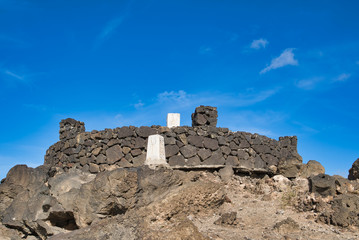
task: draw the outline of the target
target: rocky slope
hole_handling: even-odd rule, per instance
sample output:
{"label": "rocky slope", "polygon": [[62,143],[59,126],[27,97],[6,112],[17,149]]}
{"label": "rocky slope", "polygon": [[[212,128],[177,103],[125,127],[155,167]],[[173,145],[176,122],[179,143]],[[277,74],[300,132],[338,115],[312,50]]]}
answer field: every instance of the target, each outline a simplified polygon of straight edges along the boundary
{"label": "rocky slope", "polygon": [[62,169],[44,166],[34,169],[19,165],[10,170],[6,178],[0,185],[1,220],[0,233],[1,239],[153,239],[306,239],[358,239],[359,214],[359,185],[356,180],[351,181],[338,176],[329,176],[324,174],[314,175],[324,170],[319,168],[310,168],[308,163],[305,172],[310,178],[300,177],[289,179],[281,175],[274,176],[236,173],[230,165],[218,171],[184,171],[161,168],[154,171],[145,166],[131,169],[117,169],[96,174],[86,173],[74,168],[65,173]]}

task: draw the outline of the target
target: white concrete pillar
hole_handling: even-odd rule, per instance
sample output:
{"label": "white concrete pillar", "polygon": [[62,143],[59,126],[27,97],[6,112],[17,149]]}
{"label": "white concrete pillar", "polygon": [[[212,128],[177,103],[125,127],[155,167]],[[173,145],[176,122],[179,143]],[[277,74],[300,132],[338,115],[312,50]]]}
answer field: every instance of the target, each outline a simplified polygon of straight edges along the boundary
{"label": "white concrete pillar", "polygon": [[145,165],[147,165],[151,168],[156,168],[156,166],[161,165],[168,165],[166,161],[165,153],[165,149],[164,138],[160,135],[150,135],[148,138],[147,153],[145,163]]}
{"label": "white concrete pillar", "polygon": [[180,114],[178,113],[168,113],[167,118],[167,127],[172,128],[172,127],[176,127],[180,126]]}

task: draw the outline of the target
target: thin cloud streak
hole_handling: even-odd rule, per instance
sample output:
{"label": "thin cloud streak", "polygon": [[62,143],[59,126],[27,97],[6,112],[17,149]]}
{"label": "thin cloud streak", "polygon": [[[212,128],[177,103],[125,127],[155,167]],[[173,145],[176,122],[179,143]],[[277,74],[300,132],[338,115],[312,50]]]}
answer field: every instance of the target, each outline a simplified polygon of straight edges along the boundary
{"label": "thin cloud streak", "polygon": [[17,79],[17,80],[24,81],[24,76],[21,76],[15,73],[8,70],[6,70],[3,72],[7,75]]}
{"label": "thin cloud streak", "polygon": [[352,75],[347,73],[343,73],[341,74],[333,80],[335,81],[333,82],[343,82],[350,78],[351,76]]}
{"label": "thin cloud streak", "polygon": [[124,16],[122,16],[114,19],[107,23],[107,24],[102,31],[97,37],[94,44],[94,49],[95,49],[99,48],[102,44],[114,34],[117,29],[122,23],[124,19]]}
{"label": "thin cloud streak", "polygon": [[293,65],[294,66],[298,65],[298,61],[295,59],[294,58],[294,54],[293,52],[294,48],[288,48],[284,50],[279,57],[272,59],[271,64],[265,68],[260,71],[260,74],[263,74],[269,71],[289,65]]}
{"label": "thin cloud streak", "polygon": [[258,50],[262,48],[266,48],[266,47],[269,43],[266,39],[260,38],[262,39],[253,40],[250,46],[250,48]]}
{"label": "thin cloud streak", "polygon": [[295,84],[296,87],[305,90],[311,90],[315,88],[316,88],[317,85],[324,80],[324,77],[314,77],[312,78],[304,79],[300,80],[297,82]]}

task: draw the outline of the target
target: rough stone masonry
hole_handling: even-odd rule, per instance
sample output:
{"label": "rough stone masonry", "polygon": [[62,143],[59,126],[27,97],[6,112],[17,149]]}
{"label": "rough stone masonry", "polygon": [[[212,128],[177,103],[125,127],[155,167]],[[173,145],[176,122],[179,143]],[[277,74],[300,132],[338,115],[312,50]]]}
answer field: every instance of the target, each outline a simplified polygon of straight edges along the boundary
{"label": "rough stone masonry", "polygon": [[45,164],[62,168],[66,170],[74,167],[84,171],[94,173],[116,168],[138,167],[144,164],[146,157],[148,136],[158,134],[164,137],[166,162],[173,168],[218,168],[230,165],[238,171],[246,172],[279,173],[289,177],[295,177],[302,164],[302,158],[297,152],[297,137],[280,137],[279,140],[271,139],[265,136],[238,131],[234,133],[227,128],[217,127],[217,108],[208,106],[198,106],[192,116],[192,127],[187,126],[169,127],[155,125],[150,127],[146,126],[137,127],[131,126],[126,126],[98,131],[85,132],[84,123],[71,119],[65,119],[60,122],[60,140],[48,149],[45,156]]}

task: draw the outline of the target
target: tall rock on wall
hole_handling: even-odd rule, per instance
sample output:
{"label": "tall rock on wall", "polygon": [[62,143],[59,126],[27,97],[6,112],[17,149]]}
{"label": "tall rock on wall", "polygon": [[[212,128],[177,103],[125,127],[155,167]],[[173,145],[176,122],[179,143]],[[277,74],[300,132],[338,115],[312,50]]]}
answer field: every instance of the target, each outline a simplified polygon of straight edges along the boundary
{"label": "tall rock on wall", "polygon": [[201,105],[195,109],[195,113],[192,114],[192,125],[193,127],[198,126],[211,126],[216,127],[217,123],[217,118],[218,116],[217,109],[216,107],[206,106]]}

